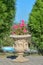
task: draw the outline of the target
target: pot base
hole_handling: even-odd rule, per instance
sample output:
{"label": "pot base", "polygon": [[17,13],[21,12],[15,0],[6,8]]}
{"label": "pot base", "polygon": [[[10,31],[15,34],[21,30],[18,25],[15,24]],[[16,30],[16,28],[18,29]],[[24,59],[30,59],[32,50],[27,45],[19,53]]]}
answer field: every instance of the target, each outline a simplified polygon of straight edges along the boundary
{"label": "pot base", "polygon": [[15,62],[25,62],[30,60],[23,57],[24,56],[20,57],[19,56],[15,59],[12,60]]}
{"label": "pot base", "polygon": [[29,61],[29,59],[25,59],[27,58],[23,57],[23,53],[18,53],[18,57],[15,59],[12,60],[15,62],[24,62]]}

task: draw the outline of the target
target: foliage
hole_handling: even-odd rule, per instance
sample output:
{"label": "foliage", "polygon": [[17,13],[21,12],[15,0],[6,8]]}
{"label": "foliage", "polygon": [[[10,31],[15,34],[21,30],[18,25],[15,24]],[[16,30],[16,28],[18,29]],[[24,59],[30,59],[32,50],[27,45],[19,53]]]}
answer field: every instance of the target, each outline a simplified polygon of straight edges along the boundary
{"label": "foliage", "polygon": [[27,34],[28,33],[27,26],[24,21],[23,19],[21,22],[22,23],[16,24],[15,23],[12,27],[12,31],[13,30],[12,34],[21,35]]}
{"label": "foliage", "polygon": [[31,14],[30,12],[29,22],[28,20],[28,26],[32,34],[32,42],[38,49],[43,50],[43,0],[36,0],[35,6],[34,4]]}
{"label": "foliage", "polygon": [[[12,25],[15,15],[15,0],[0,0],[0,44],[1,46],[3,42],[3,44],[7,43],[3,41],[5,41],[5,38],[7,38],[7,37],[10,33],[10,29]],[[6,39],[6,40],[7,40],[8,39]]]}

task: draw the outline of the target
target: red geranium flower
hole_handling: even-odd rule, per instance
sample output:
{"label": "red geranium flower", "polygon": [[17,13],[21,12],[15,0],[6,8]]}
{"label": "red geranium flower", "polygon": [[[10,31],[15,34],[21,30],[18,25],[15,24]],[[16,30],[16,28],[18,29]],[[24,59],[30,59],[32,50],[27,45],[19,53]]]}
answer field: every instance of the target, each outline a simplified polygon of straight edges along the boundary
{"label": "red geranium flower", "polygon": [[10,33],[13,34],[17,34],[14,32]]}
{"label": "red geranium flower", "polygon": [[24,22],[24,20],[22,20],[20,24],[20,26],[21,28],[25,26],[26,26]]}
{"label": "red geranium flower", "polygon": [[22,31],[25,33],[28,31],[25,29]]}
{"label": "red geranium flower", "polygon": [[13,31],[12,34],[17,34],[18,35],[23,34],[27,34],[27,30],[26,26],[27,26],[24,21],[25,20],[21,20],[21,23],[19,24],[14,24],[12,27]]}
{"label": "red geranium flower", "polygon": [[16,29],[19,27],[17,25],[12,25],[14,26],[11,28]]}

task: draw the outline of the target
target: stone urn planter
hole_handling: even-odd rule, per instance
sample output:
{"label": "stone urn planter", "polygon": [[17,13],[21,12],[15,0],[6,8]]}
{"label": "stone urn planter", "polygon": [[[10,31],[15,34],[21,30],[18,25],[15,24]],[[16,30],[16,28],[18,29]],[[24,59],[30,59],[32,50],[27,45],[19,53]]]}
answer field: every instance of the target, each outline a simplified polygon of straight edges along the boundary
{"label": "stone urn planter", "polygon": [[23,56],[24,52],[28,50],[29,49],[28,46],[28,41],[31,36],[32,35],[27,34],[29,35],[10,35],[10,37],[14,39],[14,47],[17,53],[18,53],[18,57],[12,61],[21,62],[27,61],[29,60],[24,57]]}

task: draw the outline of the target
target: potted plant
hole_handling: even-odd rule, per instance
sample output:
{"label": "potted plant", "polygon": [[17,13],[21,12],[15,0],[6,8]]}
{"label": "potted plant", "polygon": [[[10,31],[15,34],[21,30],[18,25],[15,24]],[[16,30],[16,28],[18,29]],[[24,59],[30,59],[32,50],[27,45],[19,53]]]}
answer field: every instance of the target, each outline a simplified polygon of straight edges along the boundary
{"label": "potted plant", "polygon": [[23,55],[26,50],[28,50],[28,38],[32,37],[31,36],[29,33],[28,35],[27,24],[26,25],[23,19],[21,22],[21,23],[15,25],[15,23],[12,27],[12,31],[13,31],[11,35],[9,36],[12,37],[14,40],[14,44],[15,42],[14,47],[16,51],[17,53],[18,51],[18,57],[15,59],[13,60],[16,61],[23,62],[29,60],[25,58],[24,59]]}

